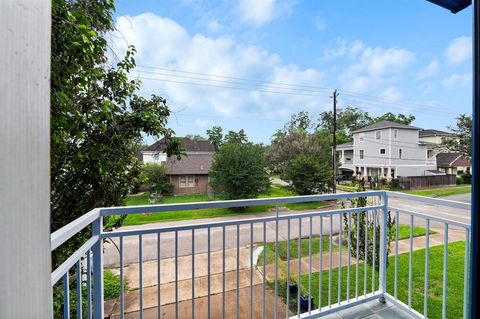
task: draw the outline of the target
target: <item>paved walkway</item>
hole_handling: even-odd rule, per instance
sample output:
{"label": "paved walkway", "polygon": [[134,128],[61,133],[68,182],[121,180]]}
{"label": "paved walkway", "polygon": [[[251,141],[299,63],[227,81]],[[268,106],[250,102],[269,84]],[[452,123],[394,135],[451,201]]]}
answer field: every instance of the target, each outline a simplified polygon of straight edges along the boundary
{"label": "paved walkway", "polygon": [[[236,298],[237,280],[237,249],[227,249],[225,253],[225,276],[223,276],[223,255],[221,251],[211,253],[210,276],[210,286],[211,304],[215,303],[213,312],[221,315],[221,309],[223,285],[225,280],[226,299]],[[256,312],[262,309],[262,298],[263,266],[250,270],[250,247],[242,247],[239,252],[238,283],[240,294],[241,313],[249,313],[250,303],[250,285],[254,287],[254,308]],[[160,304],[162,309],[162,314],[166,319],[175,314],[175,258],[160,259]],[[179,257],[177,265],[178,279],[178,300],[181,306],[181,317],[191,317],[192,283],[192,260],[191,255]],[[195,289],[195,306],[198,310],[198,318],[206,317],[206,313],[208,290],[208,254],[195,254],[195,263],[193,280]],[[158,304],[158,288],[157,281],[158,265],[156,260],[142,262],[143,308],[152,316],[156,316]],[[125,312],[135,314],[140,309],[139,300],[139,289],[140,285],[139,270],[139,262],[125,266],[124,271],[125,277],[128,284],[128,289],[125,293]],[[320,269],[320,255],[312,255],[312,273],[329,269],[329,255],[327,251],[322,258],[322,265]],[[105,303],[105,312],[113,316],[120,314],[119,300],[110,300]],[[436,234],[430,235],[430,246],[443,245],[444,237],[440,229]],[[449,242],[460,241],[464,240],[464,231],[451,230],[449,234]],[[301,258],[301,269],[302,275],[310,273],[310,257]],[[409,252],[410,246],[410,239],[399,240],[399,254]],[[425,248],[425,236],[413,238],[413,250]],[[266,280],[275,280],[275,264],[266,265]],[[290,264],[290,274],[298,277],[298,259],[291,259]],[[332,268],[337,268],[340,263],[340,252],[332,252]],[[345,267],[348,263],[348,253],[345,247],[341,253],[341,265]],[[228,302],[227,313],[233,315],[237,309],[231,306],[236,304],[236,299],[232,302]],[[286,266],[284,262],[279,265],[281,279],[285,277]],[[266,297],[271,304],[274,297],[269,289]],[[283,303],[278,298],[279,308],[285,309]],[[395,244],[393,244],[390,255],[395,254]],[[357,261],[352,256],[350,260],[352,266]],[[268,309],[274,308],[270,303]],[[258,255],[258,248],[254,257]]]}

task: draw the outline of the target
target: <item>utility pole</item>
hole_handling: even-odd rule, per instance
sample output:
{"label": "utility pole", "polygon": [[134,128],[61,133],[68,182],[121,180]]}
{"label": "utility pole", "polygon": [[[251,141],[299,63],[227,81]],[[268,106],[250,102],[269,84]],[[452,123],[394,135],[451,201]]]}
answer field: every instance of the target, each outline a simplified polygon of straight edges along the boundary
{"label": "utility pole", "polygon": [[337,108],[336,110],[337,98],[338,94],[336,88],[333,93],[333,133],[333,148],[332,146],[333,151],[332,153],[333,159],[332,164],[333,162],[333,193],[336,193],[336,142],[336,126]]}

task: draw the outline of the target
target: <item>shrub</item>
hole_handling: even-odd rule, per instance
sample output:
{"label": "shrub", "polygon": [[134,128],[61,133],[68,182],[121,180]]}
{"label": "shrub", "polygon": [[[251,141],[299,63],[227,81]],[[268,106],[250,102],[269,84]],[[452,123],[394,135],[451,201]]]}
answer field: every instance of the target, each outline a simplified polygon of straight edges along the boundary
{"label": "shrub", "polygon": [[[375,243],[375,267],[378,272],[380,264],[380,247],[381,239],[380,235],[381,225],[381,213],[374,214],[372,211],[365,211],[350,215],[351,217],[350,239],[353,244],[357,241],[357,231],[359,234],[359,241],[358,260],[367,260],[368,265],[373,265],[373,260],[374,241]],[[390,252],[391,244],[395,236],[395,218],[392,218],[389,210],[387,217],[387,256]],[[349,199],[350,204],[349,207],[363,207],[367,206],[367,197],[360,197]],[[344,228],[344,234],[347,234],[345,238],[348,238],[348,214],[343,214]],[[356,245],[351,245],[350,250],[351,256],[357,258]],[[368,235],[368,242],[365,244],[365,235],[366,231]],[[367,251],[365,257],[365,245],[367,245]],[[368,215],[368,224],[365,222]],[[387,257],[387,268],[389,261]],[[359,225],[358,232],[357,229],[357,225]],[[357,222],[359,218],[359,223]]]}
{"label": "shrub", "polygon": [[400,187],[400,180],[396,178],[392,178],[394,179],[391,179],[390,184],[390,188],[393,189],[399,189]]}
{"label": "shrub", "polygon": [[264,152],[261,146],[250,143],[235,144],[228,143],[221,146],[219,150],[215,153],[212,165],[210,169],[210,184],[224,199],[239,199],[254,198],[268,191],[270,187],[270,178],[266,170],[266,163],[264,159]]}
{"label": "shrub", "polygon": [[146,183],[151,193],[170,194],[173,190],[173,186],[170,182],[166,174],[166,170],[164,166],[157,164],[149,163],[144,165],[142,169],[142,178]]}
{"label": "shrub", "polygon": [[462,177],[461,176],[457,176],[456,180],[456,184],[459,185],[464,184],[464,181]]}
{"label": "shrub", "polygon": [[472,176],[468,171],[467,173],[463,174],[462,177],[464,184],[471,184]]}
{"label": "shrub", "polygon": [[319,192],[322,193],[326,192],[332,187],[332,171],[329,164],[320,162],[316,157],[309,155],[299,155],[287,164],[283,177],[285,180],[290,181],[294,190],[301,195],[306,195]]}

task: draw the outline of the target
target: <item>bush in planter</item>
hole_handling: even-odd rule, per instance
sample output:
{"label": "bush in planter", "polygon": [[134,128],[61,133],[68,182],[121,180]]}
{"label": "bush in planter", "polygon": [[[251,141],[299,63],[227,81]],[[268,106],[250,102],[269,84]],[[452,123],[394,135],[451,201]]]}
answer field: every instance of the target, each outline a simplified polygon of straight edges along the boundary
{"label": "bush in planter", "polygon": [[459,185],[465,184],[464,183],[464,181],[462,177],[461,176],[457,176],[456,180],[456,184]]}

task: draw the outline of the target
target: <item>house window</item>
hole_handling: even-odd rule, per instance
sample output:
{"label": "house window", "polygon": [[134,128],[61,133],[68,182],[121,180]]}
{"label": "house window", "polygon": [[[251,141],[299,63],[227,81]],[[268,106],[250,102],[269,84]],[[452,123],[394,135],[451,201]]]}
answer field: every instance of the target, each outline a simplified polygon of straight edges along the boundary
{"label": "house window", "polygon": [[397,139],[398,135],[398,130],[396,129],[394,129],[393,134],[394,132],[393,136],[394,134],[394,139]]}
{"label": "house window", "polygon": [[360,159],[364,159],[364,150],[360,150]]}
{"label": "house window", "polygon": [[376,131],[375,134],[375,139],[379,140],[380,138],[381,140],[381,131]]}
{"label": "house window", "polygon": [[195,185],[195,179],[193,175],[183,175],[179,176],[179,187],[181,188],[194,187]]}
{"label": "house window", "polygon": [[402,159],[402,149],[399,149],[399,159]]}
{"label": "house window", "polygon": [[384,149],[380,149],[380,154],[382,154],[382,155],[386,154],[386,150]]}
{"label": "house window", "polygon": [[427,150],[427,158],[430,159],[433,157],[433,150]]}

